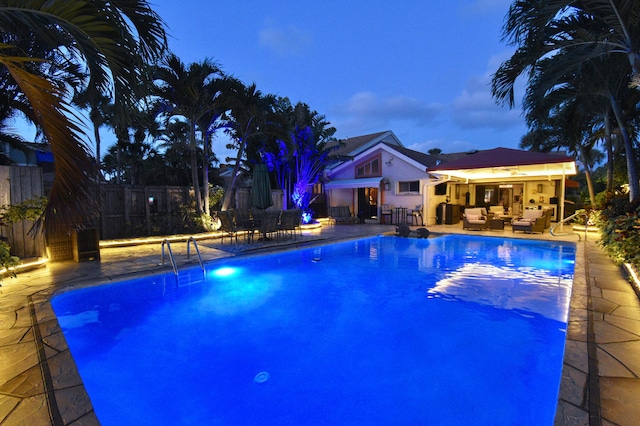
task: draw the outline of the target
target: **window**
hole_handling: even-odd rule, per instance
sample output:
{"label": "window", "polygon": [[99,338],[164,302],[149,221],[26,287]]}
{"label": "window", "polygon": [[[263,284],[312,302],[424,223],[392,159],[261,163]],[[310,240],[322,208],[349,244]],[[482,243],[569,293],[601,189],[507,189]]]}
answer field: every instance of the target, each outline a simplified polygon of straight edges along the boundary
{"label": "window", "polygon": [[483,200],[485,204],[492,204],[492,202],[495,197],[495,190],[492,188],[487,188],[486,190],[485,188],[484,200]]}
{"label": "window", "polygon": [[419,179],[414,181],[402,181],[398,182],[398,192],[401,193],[419,193],[420,191],[420,183]]}
{"label": "window", "polygon": [[356,167],[356,178],[365,177],[375,177],[380,176],[380,158],[376,158]]}

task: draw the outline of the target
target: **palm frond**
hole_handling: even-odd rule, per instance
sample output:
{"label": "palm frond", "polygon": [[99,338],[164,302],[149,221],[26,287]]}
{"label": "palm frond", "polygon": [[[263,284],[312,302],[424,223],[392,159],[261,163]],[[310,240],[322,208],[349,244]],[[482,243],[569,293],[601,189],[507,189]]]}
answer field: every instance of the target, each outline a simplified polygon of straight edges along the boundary
{"label": "palm frond", "polygon": [[55,161],[55,176],[50,199],[44,214],[34,225],[35,230],[45,230],[47,233],[54,230],[71,232],[75,224],[82,225],[89,218],[95,216],[98,211],[98,192],[94,186],[98,176],[95,164],[91,161],[82,138],[82,132],[70,107],[63,100],[64,94],[60,93],[58,88],[45,79],[26,70],[23,65],[27,58],[13,58],[0,55],[0,63],[5,67],[22,90],[37,113],[36,119],[50,142]]}

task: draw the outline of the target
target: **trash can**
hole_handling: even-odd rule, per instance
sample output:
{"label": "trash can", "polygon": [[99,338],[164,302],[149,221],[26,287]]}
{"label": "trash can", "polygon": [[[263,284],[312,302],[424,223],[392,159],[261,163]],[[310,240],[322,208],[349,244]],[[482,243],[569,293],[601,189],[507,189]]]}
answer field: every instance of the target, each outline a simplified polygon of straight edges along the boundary
{"label": "trash can", "polygon": [[444,223],[446,216],[446,209],[447,205],[443,202],[438,205],[436,213],[436,221],[439,225]]}

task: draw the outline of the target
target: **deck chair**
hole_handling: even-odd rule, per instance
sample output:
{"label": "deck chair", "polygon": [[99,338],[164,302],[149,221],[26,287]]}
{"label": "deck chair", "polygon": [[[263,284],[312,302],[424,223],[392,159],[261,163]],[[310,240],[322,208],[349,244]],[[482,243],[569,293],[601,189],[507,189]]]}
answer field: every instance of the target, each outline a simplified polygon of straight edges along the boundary
{"label": "deck chair", "polygon": [[302,210],[298,209],[293,209],[289,210],[284,210],[282,213],[278,230],[283,234],[283,239],[288,234],[295,239],[296,228],[299,228],[301,222],[302,214]]}
{"label": "deck chair", "polygon": [[276,209],[269,209],[260,212],[256,211],[254,215],[259,216],[259,224],[257,230],[261,235],[260,239],[265,241],[270,239],[271,235],[278,232],[279,223],[282,210]]}
{"label": "deck chair", "polygon": [[393,206],[394,205],[388,204],[381,204],[380,207],[380,223],[383,224],[392,224]]}
{"label": "deck chair", "polygon": [[[411,225],[417,225],[424,226],[422,212],[422,205],[418,205],[414,208],[416,209],[408,210],[407,213],[407,219],[411,218]],[[418,220],[419,218],[419,222],[418,224]]]}
{"label": "deck chair", "polygon": [[233,242],[233,238],[235,237],[237,243],[237,229],[232,215],[230,211],[221,211],[217,213],[221,223],[220,231],[221,233],[222,244],[224,244],[224,239],[227,235],[230,238],[230,242]]}
{"label": "deck chair", "polygon": [[252,242],[253,236],[255,229],[255,223],[252,214],[251,210],[245,209],[239,210],[234,210],[234,222],[236,226],[236,231],[239,232],[244,233],[246,242]]}

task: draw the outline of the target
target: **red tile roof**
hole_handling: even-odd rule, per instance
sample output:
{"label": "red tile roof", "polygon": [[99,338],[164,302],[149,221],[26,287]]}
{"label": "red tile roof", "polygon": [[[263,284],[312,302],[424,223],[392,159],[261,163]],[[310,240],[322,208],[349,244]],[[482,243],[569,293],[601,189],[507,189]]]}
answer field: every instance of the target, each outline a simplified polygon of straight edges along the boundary
{"label": "red tile roof", "polygon": [[492,149],[472,152],[458,159],[452,160],[433,167],[428,171],[436,171],[483,168],[517,166],[542,164],[572,162],[573,158],[557,153],[545,153],[505,148],[496,148]]}

